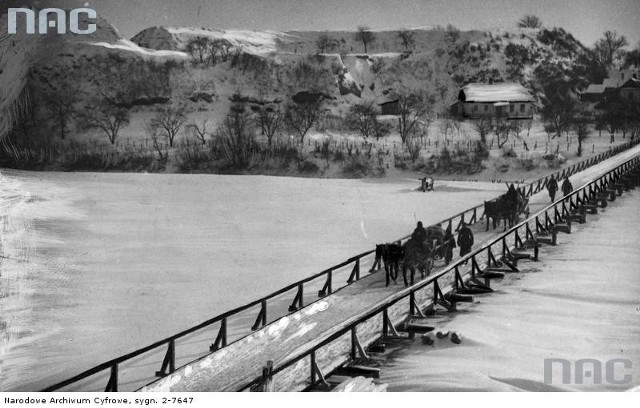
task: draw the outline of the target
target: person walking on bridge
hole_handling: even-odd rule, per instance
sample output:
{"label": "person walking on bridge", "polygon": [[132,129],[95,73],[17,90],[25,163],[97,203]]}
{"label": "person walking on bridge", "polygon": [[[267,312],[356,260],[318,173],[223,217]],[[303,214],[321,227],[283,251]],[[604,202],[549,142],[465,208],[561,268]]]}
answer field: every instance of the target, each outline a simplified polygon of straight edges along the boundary
{"label": "person walking on bridge", "polygon": [[549,195],[551,199],[551,203],[555,201],[555,195],[558,190],[558,184],[553,175],[552,175],[547,184],[547,187]]}
{"label": "person walking on bridge", "polygon": [[445,266],[449,264],[453,257],[453,249],[456,248],[456,241],[453,234],[451,228],[450,224],[445,231],[444,244],[446,245],[445,250]]}
{"label": "person walking on bridge", "polygon": [[563,195],[566,196],[572,192],[573,191],[573,187],[569,179],[570,178],[566,178],[563,183],[562,186]]}
{"label": "person walking on bridge", "polygon": [[460,248],[460,258],[471,252],[472,247],[474,242],[474,238],[473,233],[466,223],[462,223],[461,227],[458,233],[457,243]]}

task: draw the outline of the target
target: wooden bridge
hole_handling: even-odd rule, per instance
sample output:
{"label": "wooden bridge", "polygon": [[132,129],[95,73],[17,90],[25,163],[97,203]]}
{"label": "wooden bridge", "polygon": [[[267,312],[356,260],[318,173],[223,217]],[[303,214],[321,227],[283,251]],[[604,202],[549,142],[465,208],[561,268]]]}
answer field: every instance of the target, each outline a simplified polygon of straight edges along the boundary
{"label": "wooden bridge", "polygon": [[[586,211],[592,211],[616,195],[609,190],[618,183],[619,189],[629,187],[629,183],[621,184],[622,176],[636,165],[639,148],[630,143],[552,174],[556,179],[572,176],[573,185],[585,185],[548,207],[543,203],[548,199],[542,191],[551,175],[528,185],[524,190],[536,212],[532,217],[500,235],[476,233],[476,242],[488,241],[475,251],[406,290],[399,286],[385,287],[383,274],[361,274],[361,269],[372,262],[373,250],[355,256],[335,266],[246,305],[218,316],[182,332],[116,359],[106,362],[72,378],[49,387],[45,391],[83,387],[89,382],[108,377],[106,391],[117,391],[122,383],[120,368],[133,360],[162,348],[166,350],[156,373],[161,379],[145,387],[142,391],[235,391],[254,388],[272,388],[278,390],[301,390],[324,381],[324,375],[347,362],[357,361],[367,355],[366,347],[387,336],[396,334],[396,328],[413,332],[425,330],[424,315],[440,308],[455,310],[457,303],[467,300],[465,294],[490,290],[490,280],[501,276],[504,269],[517,270],[518,259],[536,257],[538,244],[555,242],[557,232],[570,230],[570,220],[583,221]],[[180,368],[176,368],[177,344],[195,333],[205,336],[212,331],[210,353]],[[462,221],[472,225],[483,218],[483,206],[479,205],[443,221],[457,231]],[[250,328],[229,333],[229,320],[237,318],[245,322],[253,309],[258,314]],[[279,311],[277,305],[287,297],[292,300],[284,310]],[[524,254],[522,249],[530,247],[533,254]]]}

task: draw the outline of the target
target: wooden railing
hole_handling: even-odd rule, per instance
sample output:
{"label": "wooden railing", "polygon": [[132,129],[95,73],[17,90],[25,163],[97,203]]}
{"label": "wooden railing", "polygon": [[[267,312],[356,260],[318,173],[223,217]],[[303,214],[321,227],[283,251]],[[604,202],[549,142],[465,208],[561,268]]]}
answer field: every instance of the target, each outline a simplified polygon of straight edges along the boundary
{"label": "wooden railing", "polygon": [[[175,371],[177,341],[188,335],[207,329],[217,329],[217,333],[210,347],[210,351],[215,351],[243,338],[255,331],[282,317],[282,313],[269,319],[269,302],[289,292],[296,292],[287,310],[292,313],[313,302],[305,302],[309,297],[305,288],[319,282],[324,282],[322,288],[317,294],[319,298],[329,295],[363,278],[360,267],[362,259],[375,253],[373,249],[359,254],[325,270],[296,282],[259,299],[214,317],[183,331],[127,354],[103,363],[70,378],[45,388],[43,391],[56,391],[106,370],[110,370],[110,375],[105,391],[118,391],[118,380],[120,364],[163,347],[167,348],[160,369],[155,376],[162,377]],[[558,180],[572,175],[636,145],[639,141],[633,141],[621,145],[546,176],[520,189],[528,197],[544,189],[552,175]],[[480,204],[439,222],[444,227],[450,227],[457,232],[463,222],[470,226],[484,218],[484,204]],[[231,341],[228,333],[229,319],[258,306],[259,312],[250,330]],[[346,267],[352,267],[347,281],[339,281],[333,278],[337,271]],[[392,242],[402,242],[411,236],[407,235]]]}

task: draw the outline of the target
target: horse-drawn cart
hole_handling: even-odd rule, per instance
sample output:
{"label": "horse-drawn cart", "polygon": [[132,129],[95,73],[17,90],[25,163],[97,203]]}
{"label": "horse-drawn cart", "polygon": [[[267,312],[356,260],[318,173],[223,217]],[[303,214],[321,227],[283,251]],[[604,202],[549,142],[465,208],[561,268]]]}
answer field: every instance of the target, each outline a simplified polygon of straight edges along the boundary
{"label": "horse-drawn cart", "polygon": [[506,231],[507,225],[512,226],[518,220],[518,216],[523,213],[528,216],[529,211],[528,206],[529,201],[521,190],[517,189],[512,185],[509,188],[508,192],[495,199],[489,201],[485,201],[484,206],[484,211],[486,222],[486,231],[489,227],[489,221],[493,220],[493,228],[495,229],[500,220],[504,220],[504,227]]}
{"label": "horse-drawn cart", "polygon": [[421,187],[418,189],[424,192],[429,191],[433,191],[434,187],[434,180],[431,176],[427,176],[422,178],[418,179],[421,183]]}

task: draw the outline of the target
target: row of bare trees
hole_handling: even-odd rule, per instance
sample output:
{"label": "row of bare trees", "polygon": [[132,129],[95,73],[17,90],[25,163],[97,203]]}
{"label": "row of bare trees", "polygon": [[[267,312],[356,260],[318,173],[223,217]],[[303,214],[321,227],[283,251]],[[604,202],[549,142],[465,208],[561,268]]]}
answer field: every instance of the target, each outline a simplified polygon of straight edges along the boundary
{"label": "row of bare trees", "polygon": [[222,38],[214,39],[206,37],[194,37],[188,41],[185,48],[186,52],[190,55],[193,63],[203,65],[214,65],[219,61],[224,62],[228,60],[232,52],[233,46],[228,40]]}

